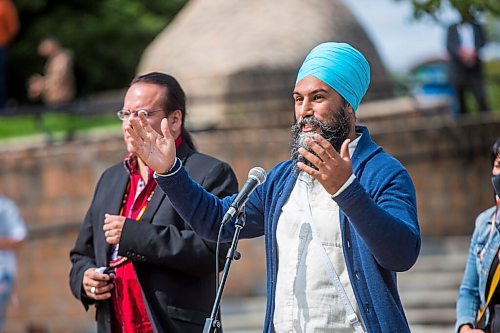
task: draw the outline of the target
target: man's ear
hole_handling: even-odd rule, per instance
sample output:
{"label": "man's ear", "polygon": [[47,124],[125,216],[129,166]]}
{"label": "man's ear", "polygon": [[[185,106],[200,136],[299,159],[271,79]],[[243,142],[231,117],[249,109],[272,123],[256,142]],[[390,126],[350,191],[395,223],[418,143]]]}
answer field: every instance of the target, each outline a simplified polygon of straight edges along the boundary
{"label": "man's ear", "polygon": [[346,101],[344,105],[345,109],[348,114],[350,114],[354,115],[355,118],[355,112],[353,108],[350,103]]}
{"label": "man's ear", "polygon": [[353,108],[349,102],[345,101],[343,105],[344,110],[346,115],[350,118],[356,119],[356,113]]}
{"label": "man's ear", "polygon": [[168,118],[171,130],[175,133],[180,133],[182,126],[182,112],[179,110],[175,110],[168,115]]}
{"label": "man's ear", "polygon": [[346,103],[345,108],[345,110],[349,119],[350,125],[349,125],[351,134],[352,133],[355,133],[356,119],[356,113],[353,108],[349,103]]}

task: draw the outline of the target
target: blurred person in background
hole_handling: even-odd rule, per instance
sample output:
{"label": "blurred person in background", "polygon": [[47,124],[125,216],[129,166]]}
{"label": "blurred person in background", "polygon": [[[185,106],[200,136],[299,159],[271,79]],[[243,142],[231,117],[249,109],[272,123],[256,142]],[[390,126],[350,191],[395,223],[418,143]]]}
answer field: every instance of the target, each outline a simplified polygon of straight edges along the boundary
{"label": "blurred person in background", "polygon": [[7,50],[9,44],[17,33],[19,28],[19,21],[16,9],[11,0],[0,0],[0,112],[4,109],[7,99]]}
{"label": "blurred person in background", "polygon": [[55,37],[46,37],[40,43],[38,47],[38,54],[43,57],[47,57],[44,70],[44,75],[35,74],[30,77],[28,83],[28,97],[34,100],[41,99],[46,106],[53,107],[60,107],[73,101],[75,97],[75,82],[73,64],[73,56],[71,51],[61,47],[60,43]]}
{"label": "blurred person in background", "polygon": [[450,59],[448,74],[449,81],[453,87],[455,91],[458,104],[458,115],[465,115],[467,111],[466,92],[472,92],[477,103],[479,112],[488,112],[488,106],[484,81],[483,65],[480,55],[480,50],[486,43],[486,37],[483,29],[481,25],[474,17],[465,3],[462,6],[458,5],[462,18],[461,22],[449,26],[447,31],[446,46]]}
{"label": "blurred person in background", "polygon": [[[128,152],[123,160],[105,171],[98,182],[91,205],[86,215],[74,247],[70,253],[71,262],[70,283],[72,292],[88,311],[90,305],[96,305],[97,332],[141,332],[198,333],[202,331],[205,319],[209,317],[216,291],[215,244],[201,239],[176,213],[169,200],[157,185],[153,177],[153,171],[143,160],[133,153],[129,135],[125,130],[131,120],[142,113],[154,130],[159,132],[162,119],[168,118],[171,132],[174,136],[178,159],[183,161],[187,171],[196,182],[214,195],[222,197],[236,192],[238,188],[236,176],[228,164],[197,151],[185,126],[186,109],[184,92],[173,76],[161,73],[148,73],[133,80],[125,95],[123,109],[117,112],[122,124],[124,139]],[[226,251],[221,251],[222,264]],[[103,272],[99,267],[106,267],[110,269]]]}
{"label": "blurred person in background", "polygon": [[18,209],[14,202],[0,193],[0,332],[3,332],[5,321],[6,310],[13,293],[17,268],[16,265],[16,252],[27,235],[27,229]]}
{"label": "blurred person in background", "polygon": [[461,333],[478,333],[483,332],[500,333],[500,289],[498,285],[500,277],[499,257],[500,239],[500,193],[500,138],[498,138],[491,148],[490,152],[492,172],[492,182],[495,192],[495,205],[481,213],[476,219],[475,226],[471,239],[468,258],[462,282],[459,291],[456,308],[457,319],[455,331]]}

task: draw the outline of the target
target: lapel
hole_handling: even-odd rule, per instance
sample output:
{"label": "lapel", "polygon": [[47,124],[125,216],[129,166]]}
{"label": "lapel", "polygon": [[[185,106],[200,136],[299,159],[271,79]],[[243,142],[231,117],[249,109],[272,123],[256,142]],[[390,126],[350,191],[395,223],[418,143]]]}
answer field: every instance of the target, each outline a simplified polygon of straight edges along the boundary
{"label": "lapel", "polygon": [[[151,223],[155,214],[162,202],[165,197],[165,195],[163,191],[157,186],[155,187],[154,193],[143,215],[139,221],[139,222],[143,222],[146,221],[149,223]],[[153,178],[151,181],[155,181]]]}
{"label": "lapel", "polygon": [[103,198],[107,198],[107,200],[103,200],[102,213],[103,214],[98,224],[100,231],[96,229],[98,241],[97,244],[105,244],[103,251],[97,254],[98,257],[97,262],[101,262],[106,263],[109,255],[111,246],[106,242],[104,234],[102,230],[104,223],[104,214],[108,213],[117,215],[119,214],[123,198],[123,195],[127,189],[129,177],[128,173],[122,163],[121,165],[116,166],[116,172],[109,172],[110,177],[103,181]]}
{"label": "lapel", "polygon": [[[364,179],[362,175],[363,173],[365,163],[374,155],[383,149],[375,143],[371,138],[368,130],[365,126],[357,125],[356,128],[356,133],[360,133],[362,135],[352,156],[352,165],[353,173],[361,184],[364,186]],[[345,250],[347,247],[346,241],[350,239],[351,243],[354,241],[351,235],[350,236],[351,231],[349,227],[347,218],[341,209],[339,209],[339,218],[342,237],[344,257],[351,259],[349,252]],[[349,271],[351,265],[347,265]]]}
{"label": "lapel", "polygon": [[459,37],[459,26],[458,24],[454,24],[452,29],[453,33],[454,41],[459,44],[460,44]]}
{"label": "lapel", "polygon": [[478,50],[481,48],[482,44],[482,34],[481,29],[478,23],[471,23],[472,29],[473,29],[474,41],[474,45],[476,50]]}
{"label": "lapel", "polygon": [[362,170],[363,165],[374,155],[383,149],[372,141],[368,129],[364,126],[356,125],[356,132],[362,134],[362,135],[353,154],[352,159],[352,166],[353,172],[357,178],[361,181],[361,176]]}
{"label": "lapel", "polygon": [[[106,187],[107,197],[110,198],[105,207],[105,211],[111,214],[119,214],[122,205],[123,195],[127,189],[129,179],[129,175],[125,169],[126,168],[122,165],[121,171],[114,174],[110,180]],[[122,193],[122,195],[116,195],[116,193]]]}

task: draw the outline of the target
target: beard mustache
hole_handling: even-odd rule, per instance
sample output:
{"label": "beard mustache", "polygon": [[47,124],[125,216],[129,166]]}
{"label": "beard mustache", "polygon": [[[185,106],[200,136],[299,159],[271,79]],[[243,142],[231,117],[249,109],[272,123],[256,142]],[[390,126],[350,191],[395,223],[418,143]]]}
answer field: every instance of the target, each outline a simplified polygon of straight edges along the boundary
{"label": "beard mustache", "polygon": [[[297,162],[301,162],[313,168],[317,169],[311,162],[300,155],[298,151],[301,147],[316,155],[309,146],[305,143],[306,138],[311,137],[311,139],[315,133],[319,134],[331,144],[337,152],[339,152],[343,142],[346,140],[349,134],[349,118],[347,114],[345,105],[341,105],[337,111],[338,112],[333,112],[331,118],[323,122],[313,116],[301,117],[291,128],[292,137],[291,146],[291,159],[295,161],[297,166]],[[318,129],[316,131],[302,132],[302,129],[305,124]]]}

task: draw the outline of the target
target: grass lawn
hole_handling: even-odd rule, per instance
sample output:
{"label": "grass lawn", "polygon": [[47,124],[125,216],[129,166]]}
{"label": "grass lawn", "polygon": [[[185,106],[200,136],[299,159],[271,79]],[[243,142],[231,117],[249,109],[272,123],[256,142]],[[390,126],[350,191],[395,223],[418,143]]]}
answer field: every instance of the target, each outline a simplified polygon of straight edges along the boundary
{"label": "grass lawn", "polygon": [[[47,135],[48,132],[53,139],[65,138],[72,134],[86,131],[92,129],[105,129],[119,130],[122,122],[118,120],[115,114],[96,115],[74,114],[67,114],[59,112],[46,112],[40,117],[33,115],[12,115],[6,116],[0,114],[0,140],[37,135]],[[487,98],[489,102],[491,110],[495,113],[500,113],[500,61],[492,61],[485,64]],[[476,107],[475,102],[471,96],[467,96],[467,103],[470,104],[470,109],[475,111]]]}
{"label": "grass lawn", "polygon": [[40,118],[31,115],[13,116],[0,116],[0,139],[6,139],[25,136],[50,133],[54,137],[64,136],[70,133],[80,132],[91,129],[112,127],[119,129],[122,123],[113,115],[87,116],[89,115],[74,115],[48,112],[44,114]]}

